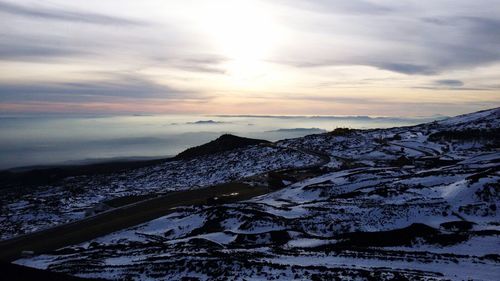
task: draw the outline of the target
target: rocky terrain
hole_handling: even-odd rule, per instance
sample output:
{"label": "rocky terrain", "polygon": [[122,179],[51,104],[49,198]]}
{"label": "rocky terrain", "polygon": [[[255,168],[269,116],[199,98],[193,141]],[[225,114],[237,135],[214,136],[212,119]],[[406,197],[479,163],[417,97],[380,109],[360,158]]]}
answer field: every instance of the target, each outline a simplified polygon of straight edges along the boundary
{"label": "rocky terrain", "polygon": [[0,239],[4,239],[83,218],[91,211],[96,208],[109,208],[103,202],[134,196],[151,196],[175,191],[199,188],[236,180],[273,170],[309,165],[317,161],[317,157],[288,148],[259,145],[255,145],[247,148],[234,150],[182,160],[168,161],[158,164],[138,169],[126,170],[109,174],[85,175],[65,178],[50,184],[3,190],[0,196]]}
{"label": "rocky terrain", "polygon": [[[76,214],[80,203],[88,206],[111,194],[143,194],[147,192],[164,192],[166,188],[187,188],[240,179],[252,181],[250,176],[278,169],[307,166],[318,161],[314,153],[331,159],[322,166],[299,171],[289,170],[281,172],[283,188],[250,200],[236,203],[180,207],[172,214],[80,244],[60,249],[50,253],[17,260],[18,264],[84,277],[128,280],[418,280],[498,280],[500,276],[500,222],[498,213],[500,194],[500,109],[493,109],[417,126],[374,130],[338,129],[332,132],[276,142],[273,146],[255,146],[189,160],[169,163],[131,172],[103,177],[70,179],[32,195],[25,194],[21,201],[4,196],[2,206],[2,236],[6,237],[27,231],[29,225],[45,225],[43,216],[65,218],[64,214]],[[45,198],[56,198],[54,207],[48,208],[44,202],[32,203]],[[86,191],[74,195],[70,189],[73,185]]]}

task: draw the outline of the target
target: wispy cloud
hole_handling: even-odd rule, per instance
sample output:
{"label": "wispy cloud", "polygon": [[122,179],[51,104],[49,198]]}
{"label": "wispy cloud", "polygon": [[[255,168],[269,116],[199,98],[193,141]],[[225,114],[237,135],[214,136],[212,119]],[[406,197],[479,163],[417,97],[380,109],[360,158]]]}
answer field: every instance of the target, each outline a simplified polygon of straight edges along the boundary
{"label": "wispy cloud", "polygon": [[0,102],[46,101],[81,102],[92,102],[99,101],[116,102],[126,99],[161,99],[165,100],[174,99],[205,99],[208,97],[200,93],[189,91],[175,89],[166,85],[162,85],[145,78],[135,75],[117,75],[116,77],[100,80],[78,81],[73,82],[15,83],[0,83]]}
{"label": "wispy cloud", "polygon": [[[452,5],[444,5],[443,3],[427,2],[416,5],[407,2],[383,1],[377,3],[361,1],[307,1],[296,0],[282,2],[283,5],[298,9],[305,7],[319,7],[311,10],[319,14],[335,11],[336,17],[312,16],[307,17],[307,13],[298,11],[292,17],[284,18],[313,40],[295,41],[296,46],[291,46],[292,53],[277,54],[272,61],[299,67],[319,67],[352,65],[369,66],[407,75],[435,75],[452,70],[489,65],[500,62],[500,53],[498,49],[500,42],[500,18],[487,10],[495,1],[480,1],[472,3],[468,1],[457,1]],[[313,32],[313,36],[306,32]]]}
{"label": "wispy cloud", "polygon": [[440,79],[424,85],[418,86],[412,88],[420,89],[436,91],[436,90],[440,91],[444,90],[451,91],[476,91],[474,92],[481,91],[500,91],[500,87],[497,85],[480,85],[473,87],[467,86],[463,81],[455,79]]}
{"label": "wispy cloud", "polygon": [[443,80],[439,80],[435,81],[435,84],[440,85],[446,86],[449,87],[461,87],[465,84],[462,81],[453,79],[441,79]]}
{"label": "wispy cloud", "polygon": [[377,14],[383,14],[388,13],[394,11],[394,8],[381,4],[374,3],[369,1],[361,0],[340,1],[322,0],[311,1],[305,0],[281,0],[276,2],[283,5],[287,5],[299,8],[321,13],[353,14],[363,15],[370,14],[372,15]]}
{"label": "wispy cloud", "polygon": [[89,12],[66,10],[68,9],[53,8],[37,5],[33,6],[21,5],[2,1],[0,4],[0,13],[8,14],[25,17],[38,18],[48,20],[75,22],[80,22],[93,24],[116,25],[142,25],[146,24],[145,22],[129,19],[107,15]]}
{"label": "wispy cloud", "polygon": [[214,56],[208,56],[204,55],[206,56],[201,56],[189,58],[170,58],[166,60],[168,66],[183,70],[190,72],[198,72],[216,74],[226,74],[227,71],[220,66],[224,62],[228,59],[220,57]]}
{"label": "wispy cloud", "polygon": [[[61,44],[61,38],[56,38],[45,36],[42,37],[38,36],[27,36],[16,34],[4,34],[0,34],[0,60],[7,61],[41,61],[39,60],[47,61],[58,58],[67,57],[74,57],[90,53],[93,51],[83,48],[82,46],[78,47],[73,45]],[[28,45],[27,42],[31,42]]]}
{"label": "wispy cloud", "polygon": [[373,65],[381,69],[392,71],[400,73],[412,75],[416,74],[427,75],[432,75],[437,73],[438,71],[433,67],[434,66],[403,63],[399,63],[389,62],[390,63],[385,63],[375,64]]}

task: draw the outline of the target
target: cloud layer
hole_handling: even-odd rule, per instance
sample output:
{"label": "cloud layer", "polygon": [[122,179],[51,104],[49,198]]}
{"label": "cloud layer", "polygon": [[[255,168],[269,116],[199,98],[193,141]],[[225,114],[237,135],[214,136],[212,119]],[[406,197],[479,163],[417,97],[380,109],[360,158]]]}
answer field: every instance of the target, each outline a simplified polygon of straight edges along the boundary
{"label": "cloud layer", "polygon": [[[439,1],[301,0],[255,1],[226,0],[152,1],[112,0],[64,1],[0,0],[0,109],[15,112],[33,109],[37,103],[53,103],[60,107],[79,104],[84,108],[92,107],[91,103],[107,104],[111,114],[115,104],[138,112],[138,100],[145,113],[161,101],[168,105],[166,113],[178,103],[188,112],[225,113],[314,114],[318,112],[330,114],[400,114],[420,103],[421,109],[417,113],[428,114],[441,113],[449,115],[500,105],[500,87],[497,74],[500,70],[500,3],[496,0],[449,0]],[[193,101],[202,101],[203,104],[186,105]]]}
{"label": "cloud layer", "polygon": [[101,14],[82,11],[75,11],[57,8],[51,8],[38,5],[34,5],[30,6],[26,5],[19,5],[14,3],[4,2],[0,2],[0,13],[8,14],[30,18],[38,18],[42,20],[51,20],[73,22],[80,22],[93,24],[116,25],[141,25],[145,23],[143,22]]}

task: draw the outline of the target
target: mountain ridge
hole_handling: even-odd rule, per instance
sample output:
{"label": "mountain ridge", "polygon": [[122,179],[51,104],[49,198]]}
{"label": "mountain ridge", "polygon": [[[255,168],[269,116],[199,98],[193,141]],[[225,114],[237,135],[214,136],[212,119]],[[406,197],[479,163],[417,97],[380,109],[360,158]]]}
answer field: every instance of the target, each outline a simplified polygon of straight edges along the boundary
{"label": "mountain ridge", "polygon": [[179,160],[183,160],[190,159],[196,157],[208,155],[232,150],[234,149],[243,148],[247,146],[254,145],[269,143],[271,143],[266,140],[254,139],[236,136],[231,134],[224,134],[216,139],[207,143],[197,146],[189,148],[175,156],[174,159]]}

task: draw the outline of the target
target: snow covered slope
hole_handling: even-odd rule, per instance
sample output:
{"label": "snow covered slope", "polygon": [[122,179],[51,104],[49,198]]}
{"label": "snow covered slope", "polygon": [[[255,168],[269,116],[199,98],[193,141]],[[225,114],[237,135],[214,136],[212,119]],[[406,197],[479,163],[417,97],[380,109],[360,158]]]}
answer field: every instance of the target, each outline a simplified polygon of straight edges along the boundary
{"label": "snow covered slope", "polygon": [[[239,203],[179,208],[173,214],[78,245],[61,249],[51,254],[18,260],[17,263],[87,277],[96,277],[120,280],[179,280],[186,277],[203,280],[291,280],[498,280],[500,276],[500,218],[498,214],[500,185],[500,108],[417,126],[375,130],[342,130],[277,142],[277,146],[283,149],[294,147],[304,151],[314,151],[329,155],[331,161],[307,176],[290,178],[290,185],[278,191]],[[277,154],[258,156],[272,158]],[[246,169],[254,166],[241,164]]]}
{"label": "snow covered slope", "polygon": [[312,164],[318,161],[317,157],[294,150],[277,147],[256,145],[243,149],[238,149],[212,155],[205,156],[187,160],[169,161],[158,165],[106,175],[79,176],[64,179],[56,184],[37,187],[33,189],[11,189],[0,194],[0,239],[5,239],[16,235],[28,233],[41,229],[83,218],[86,211],[102,202],[113,199],[126,196],[160,194],[168,192],[204,187],[235,180],[277,169],[299,167]]}

